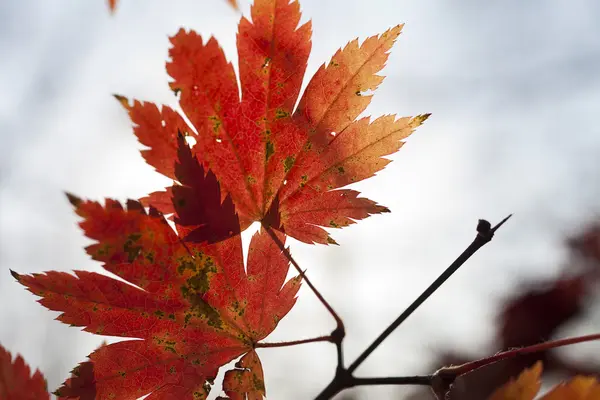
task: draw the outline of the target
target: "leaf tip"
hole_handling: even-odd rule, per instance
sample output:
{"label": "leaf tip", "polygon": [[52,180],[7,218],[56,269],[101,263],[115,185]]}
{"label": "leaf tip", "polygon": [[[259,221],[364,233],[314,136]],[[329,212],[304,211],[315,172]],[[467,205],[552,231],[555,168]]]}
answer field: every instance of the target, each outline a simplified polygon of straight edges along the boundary
{"label": "leaf tip", "polygon": [[327,239],[327,244],[338,245],[339,247],[339,244],[330,236],[328,236]]}
{"label": "leaf tip", "polygon": [[425,114],[418,115],[414,117],[413,116],[412,123],[414,127],[415,127],[419,126],[425,122],[431,115],[431,113],[427,113]]}
{"label": "leaf tip", "polygon": [[65,196],[66,195],[68,200],[73,206],[77,208],[81,203],[82,202],[81,198],[78,197],[69,192],[65,192]]}
{"label": "leaf tip", "polygon": [[130,108],[128,100],[126,97],[118,94],[113,94],[113,96],[125,109],[129,109]]}
{"label": "leaf tip", "polygon": [[11,269],[9,269],[9,270],[11,274],[16,280],[20,282],[20,279],[21,275]]}

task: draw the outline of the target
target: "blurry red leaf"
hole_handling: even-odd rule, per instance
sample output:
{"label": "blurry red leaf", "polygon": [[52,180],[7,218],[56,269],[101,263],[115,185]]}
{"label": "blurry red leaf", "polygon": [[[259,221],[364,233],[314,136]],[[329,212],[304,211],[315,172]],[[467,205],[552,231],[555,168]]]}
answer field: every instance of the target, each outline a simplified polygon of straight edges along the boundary
{"label": "blurry red leaf", "polygon": [[594,223],[587,227],[585,231],[579,235],[569,240],[569,244],[572,249],[578,252],[585,257],[600,263],[600,223]]}
{"label": "blurry red leaf", "polygon": [[571,319],[576,317],[581,313],[586,292],[585,279],[581,276],[576,277],[559,279],[550,286],[538,284],[533,286],[523,293],[518,295],[505,306],[500,318],[501,323],[500,332],[500,348],[505,349],[530,345],[550,339],[556,330],[562,325]]}
{"label": "blurry red leaf", "polygon": [[25,362],[22,357],[18,354],[13,361],[11,355],[4,347],[0,346],[0,400],[49,400],[50,397],[47,391],[46,382],[41,372],[37,370],[31,375],[30,367]]}

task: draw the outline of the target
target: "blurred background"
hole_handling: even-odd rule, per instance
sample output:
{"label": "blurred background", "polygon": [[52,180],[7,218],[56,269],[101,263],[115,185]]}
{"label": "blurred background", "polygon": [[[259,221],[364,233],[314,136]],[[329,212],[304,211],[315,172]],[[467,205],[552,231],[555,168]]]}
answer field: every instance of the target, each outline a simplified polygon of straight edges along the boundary
{"label": "blurred background", "polygon": [[[292,254],[347,323],[346,358],[350,362],[472,241],[479,217],[495,223],[512,212],[515,216],[447,283],[392,335],[356,372],[363,376],[393,376],[431,373],[442,363],[481,357],[507,346],[520,346],[548,338],[600,332],[600,300],[593,280],[600,263],[593,260],[600,233],[580,236],[600,216],[600,3],[594,0],[473,1],[302,0],[303,20],[313,19],[313,41],[307,77],[350,40],[378,34],[399,23],[407,23],[382,74],[386,76],[365,115],[433,113],[378,176],[353,186],[366,196],[392,209],[392,213],[371,218],[332,234],[341,246],[313,246],[291,241]],[[101,271],[82,249],[91,242],[84,238],[63,191],[89,198],[138,198],[170,183],[143,162],[126,112],[110,94],[114,93],[173,106],[178,103],[167,85],[165,66],[170,37],[182,26],[217,37],[229,59],[237,63],[235,36],[240,15],[223,0],[121,0],[113,17],[104,0],[25,0],[0,2],[0,343],[45,373],[51,391],[104,339],[54,321],[57,313],[47,311],[9,275],[9,268],[21,273],[79,269]],[[331,380],[335,366],[335,348],[325,343],[261,351],[269,400],[313,398]],[[290,340],[328,334],[335,324],[306,287],[302,288],[298,304],[268,340]],[[552,356],[554,379],[574,371],[600,371],[600,343],[573,346]],[[428,399],[428,395],[413,388],[367,387],[346,392],[339,399]],[[527,302],[517,317],[508,305],[519,301]],[[240,0],[241,12],[248,16],[250,0]],[[549,323],[543,315],[556,315]]]}

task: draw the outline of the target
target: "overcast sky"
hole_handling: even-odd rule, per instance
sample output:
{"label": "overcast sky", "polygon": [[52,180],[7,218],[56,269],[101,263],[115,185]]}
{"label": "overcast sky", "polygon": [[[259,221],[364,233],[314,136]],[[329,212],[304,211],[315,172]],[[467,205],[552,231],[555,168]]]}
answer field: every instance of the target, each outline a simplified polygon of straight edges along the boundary
{"label": "overcast sky", "polygon": [[[356,371],[362,375],[396,375],[426,373],[429,351],[444,347],[475,352],[489,349],[497,306],[523,282],[557,276],[567,256],[561,244],[564,236],[577,230],[588,217],[600,214],[600,3],[595,0],[480,1],[302,0],[303,20],[313,20],[313,47],[307,72],[308,77],[340,47],[356,37],[363,39],[403,22],[407,23],[382,74],[387,76],[364,115],[433,113],[379,176],[354,186],[368,197],[391,208],[392,213],[373,217],[333,234],[341,246],[312,246],[292,241],[292,252],[347,324],[346,358],[350,361],[472,241],[478,217],[496,222],[510,213],[516,214],[489,245],[478,254]],[[236,65],[235,32],[240,15],[221,0],[121,0],[116,16],[110,17],[104,0],[23,0],[0,2],[0,288],[0,343],[43,371],[53,391],[102,339],[52,320],[58,315],[45,309],[7,273],[10,268],[22,273],[76,269],[101,270],[82,250],[87,243],[63,194],[65,190],[87,198],[137,198],[168,183],[143,162],[127,116],[111,93],[174,105],[164,66],[169,45],[167,38],[183,26],[217,38]],[[331,379],[335,362],[334,346],[315,344],[293,348],[261,350],[269,399],[305,399],[315,396]],[[269,340],[288,340],[330,333],[334,324],[305,287],[296,306]],[[361,399],[391,398],[394,388],[367,388],[356,391]],[[242,11],[248,14],[249,0],[241,0]]]}

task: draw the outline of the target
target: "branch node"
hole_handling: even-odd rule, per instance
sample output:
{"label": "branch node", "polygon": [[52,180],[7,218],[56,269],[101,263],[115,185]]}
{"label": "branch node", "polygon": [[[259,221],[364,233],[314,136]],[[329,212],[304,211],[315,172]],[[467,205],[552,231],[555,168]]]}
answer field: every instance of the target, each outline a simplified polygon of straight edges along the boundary
{"label": "branch node", "polygon": [[342,325],[343,326],[338,326],[332,331],[330,335],[331,337],[331,342],[337,344],[341,344],[346,334],[344,326]]}

